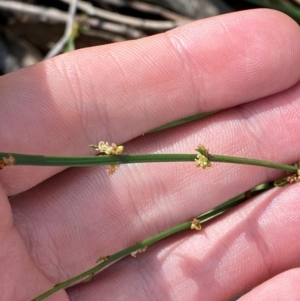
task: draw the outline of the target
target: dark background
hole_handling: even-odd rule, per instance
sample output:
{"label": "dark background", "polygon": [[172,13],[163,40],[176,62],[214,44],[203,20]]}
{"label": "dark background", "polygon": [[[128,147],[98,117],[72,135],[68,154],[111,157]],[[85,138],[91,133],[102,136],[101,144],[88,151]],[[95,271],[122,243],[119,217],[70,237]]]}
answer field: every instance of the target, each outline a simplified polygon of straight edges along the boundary
{"label": "dark background", "polygon": [[[300,0],[204,0],[142,0],[138,1],[128,0],[78,0],[73,30],[68,40],[67,47],[63,47],[62,52],[74,49],[138,38],[166,31],[165,25],[167,21],[170,28],[178,26],[182,23],[240,10],[261,7],[266,7],[280,10],[288,14],[300,24]],[[69,3],[74,0],[32,0],[16,1],[0,0],[0,75],[8,73],[42,60],[57,43],[64,33],[68,16]],[[101,13],[106,12],[113,14],[100,16],[82,7],[78,4],[87,4],[95,9],[101,9]],[[137,25],[129,23],[122,17],[131,17]],[[149,26],[142,20],[148,20],[153,21]]]}

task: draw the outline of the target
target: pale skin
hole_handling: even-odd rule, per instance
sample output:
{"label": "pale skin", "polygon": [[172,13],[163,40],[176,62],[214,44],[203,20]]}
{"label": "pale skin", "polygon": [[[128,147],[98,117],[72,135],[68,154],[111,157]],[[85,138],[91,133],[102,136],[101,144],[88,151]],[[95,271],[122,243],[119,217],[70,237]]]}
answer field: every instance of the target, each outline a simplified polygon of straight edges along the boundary
{"label": "pale skin", "polygon": [[[204,144],[212,153],[251,157],[292,164],[300,159],[300,30],[298,25],[288,17],[278,12],[267,10],[257,10],[226,15],[195,22],[160,35],[136,41],[86,49],[63,55],[15,73],[0,78],[0,107],[1,151],[36,154],[67,155],[90,155],[95,152],[87,146],[102,140],[125,145],[124,153],[193,153],[198,144]],[[243,192],[260,183],[280,177],[281,172],[255,167],[214,164],[210,169],[202,170],[191,163],[156,164],[123,165],[111,176],[107,175],[104,167],[62,169],[58,167],[6,167],[0,173],[0,282],[1,300],[30,300],[59,282],[63,281],[93,266],[98,258],[120,250],[143,239],[183,222]],[[190,230],[152,246],[135,258],[130,257],[120,261],[86,284],[80,284],[49,297],[50,301],[137,300],[226,300],[249,291],[240,300],[299,300],[300,248],[299,232],[300,218],[299,185],[295,184],[267,192],[204,227],[201,231]],[[203,120],[162,133],[140,136],[148,131],[167,122],[202,112],[222,109],[228,110]]]}

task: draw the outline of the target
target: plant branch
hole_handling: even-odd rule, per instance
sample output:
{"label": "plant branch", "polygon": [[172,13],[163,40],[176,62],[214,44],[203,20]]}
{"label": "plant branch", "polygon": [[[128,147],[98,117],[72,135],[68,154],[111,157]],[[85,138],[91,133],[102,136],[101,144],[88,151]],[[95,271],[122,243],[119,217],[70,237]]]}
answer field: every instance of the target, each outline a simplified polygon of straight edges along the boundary
{"label": "plant branch", "polygon": [[[88,16],[96,16],[102,19],[124,24],[134,27],[142,29],[154,30],[159,31],[165,31],[187,23],[187,21],[159,21],[147,19],[142,19],[134,17],[122,15],[117,13],[112,12],[96,7],[90,3],[84,1],[78,0],[78,8],[85,12]],[[69,3],[73,0],[59,0],[65,3]]]}
{"label": "plant branch", "polygon": [[299,168],[299,167],[292,165],[287,165],[263,160],[246,158],[242,157],[236,157],[220,155],[213,155],[209,154],[208,156],[208,160],[212,162],[232,163],[237,164],[251,165],[264,167],[276,169],[288,172],[296,172]]}
{"label": "plant branch", "polygon": [[[91,156],[74,157],[60,156],[50,156],[30,155],[10,153],[0,153],[0,158],[3,157],[2,161],[12,160],[13,162],[3,165],[21,165],[44,166],[68,166],[77,167],[86,166],[109,165],[139,163],[169,162],[181,162],[194,161],[196,157],[194,154],[153,154],[121,155],[115,156],[111,155]],[[0,161],[0,167],[1,165],[1,159]]]}
{"label": "plant branch", "polygon": [[174,12],[165,8],[164,7],[141,1],[116,0],[98,0],[98,2],[99,2],[116,6],[120,8],[126,7],[127,8],[131,8],[136,10],[140,12],[151,14],[156,14],[161,16],[167,19],[175,21],[191,21],[191,18],[189,18],[183,15]]}
{"label": "plant branch", "polygon": [[[82,25],[79,29],[81,33],[86,35],[99,37],[113,41],[126,40],[126,38],[134,39],[139,38],[146,36],[144,32],[126,25],[101,20],[95,17],[94,18],[81,15],[76,15],[74,19],[77,24]],[[25,15],[30,17],[28,22],[33,19],[37,19],[42,22],[57,23],[68,23],[69,14],[54,8],[49,8],[35,5],[31,5],[26,3],[13,1],[4,1],[4,2],[0,0],[0,9],[6,11],[10,11],[16,15],[20,14],[23,18]]]}
{"label": "plant branch", "polygon": [[198,216],[191,221],[187,221],[167,230],[153,236],[122,250],[111,255],[105,256],[99,258],[100,263],[94,267],[80,274],[61,283],[56,284],[54,287],[30,301],[40,301],[60,290],[68,287],[81,280],[86,282],[92,278],[95,274],[99,272],[105,267],[129,255],[135,257],[137,253],[140,253],[145,251],[147,247],[163,239],[182,231],[189,229],[195,229],[200,230],[202,224],[224,213],[249,199],[249,198],[275,186],[269,183],[265,183],[255,187],[249,191],[239,195],[220,205]]}
{"label": "plant branch", "polygon": [[[55,56],[61,52],[63,48],[67,43],[70,38],[69,44],[72,43],[73,43],[74,37],[72,38],[73,31],[74,21],[77,5],[78,0],[72,0],[69,5],[68,17],[67,22],[65,27],[65,31],[63,35],[60,39],[54,46],[47,54],[44,59],[47,59]],[[72,46],[69,45],[70,49],[74,48],[73,44]]]}
{"label": "plant branch", "polygon": [[[114,165],[136,163],[174,162],[190,162],[197,161],[198,155],[192,154],[142,154],[120,155],[117,156],[113,155],[89,156],[74,157],[60,156],[51,156],[31,155],[12,153],[6,153],[0,152],[0,168],[5,166],[14,165],[50,166],[70,166],[75,167],[86,166],[109,165]],[[293,165],[287,165],[263,160],[229,156],[208,154],[207,159],[211,162],[233,163],[238,164],[252,165],[277,169],[288,172],[295,172],[300,168]]]}
{"label": "plant branch", "polygon": [[156,128],[148,132],[148,133],[152,133],[164,130],[173,127],[181,125],[204,118],[213,114],[217,113],[217,111],[210,111],[212,112],[207,112],[194,115],[190,116],[177,120],[171,122]]}

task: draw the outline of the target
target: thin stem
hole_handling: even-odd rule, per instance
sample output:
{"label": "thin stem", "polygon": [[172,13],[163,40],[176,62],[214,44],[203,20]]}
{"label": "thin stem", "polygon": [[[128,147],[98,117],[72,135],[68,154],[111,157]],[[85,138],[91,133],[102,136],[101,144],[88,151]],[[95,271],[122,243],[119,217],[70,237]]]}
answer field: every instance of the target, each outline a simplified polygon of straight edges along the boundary
{"label": "thin stem", "polygon": [[77,167],[82,166],[107,165],[118,164],[141,163],[168,162],[186,162],[195,160],[196,156],[192,154],[154,154],[120,155],[116,156],[112,155],[90,156],[73,157],[59,156],[50,156],[30,155],[2,153],[0,151],[0,157],[7,158],[11,157],[14,161],[13,165],[21,165],[44,166],[72,166]]}
{"label": "thin stem", "polygon": [[300,168],[292,165],[287,165],[263,160],[240,157],[238,157],[219,155],[213,155],[209,154],[208,156],[208,160],[212,162],[232,163],[237,164],[241,164],[258,166],[271,168],[280,170],[288,172],[294,172],[298,170]]}
{"label": "thin stem", "polygon": [[[109,256],[105,256],[100,258],[101,262],[94,267],[64,282],[57,284],[51,289],[31,300],[32,301],[39,301],[43,300],[49,296],[60,290],[68,287],[76,282],[80,280],[86,279],[86,281],[90,280],[92,276],[93,276],[105,267],[127,256],[132,254],[136,254],[136,252],[142,252],[149,246],[161,240],[174,234],[191,228],[192,222],[188,221],[174,227],[160,233],[144,240]],[[239,195],[220,205],[198,216],[197,219],[199,221],[200,225],[224,213],[249,199],[249,197],[257,194],[267,190],[275,186],[274,185],[267,183],[255,187],[249,191]]]}
{"label": "thin stem", "polygon": [[175,227],[160,233],[133,245],[125,249],[113,254],[109,256],[104,256],[101,263],[90,269],[81,274],[69,279],[66,281],[58,284],[48,291],[40,295],[31,301],[38,301],[42,300],[56,292],[62,289],[66,288],[72,284],[87,277],[89,279],[102,269],[110,264],[119,260],[139,250],[142,250],[154,243],[165,238],[183,230],[187,229],[191,226],[191,222],[185,222]]}
{"label": "thin stem", "polygon": [[217,111],[210,111],[212,112],[207,112],[194,115],[185,118],[179,119],[181,120],[176,120],[161,126],[154,129],[148,132],[148,133],[152,133],[160,131],[167,129],[184,124],[194,121],[202,119],[213,114],[217,113]]}
{"label": "thin stem", "polygon": [[37,301],[42,300],[59,290],[67,287],[77,281],[87,277],[89,278],[94,275],[106,266],[110,264],[139,250],[141,250],[154,243],[176,233],[189,228],[191,226],[191,222],[186,222],[170,229],[160,233],[133,245],[112,255],[102,257],[105,258],[102,262],[94,267],[88,270],[83,273],[56,285],[50,290],[32,300],[33,301]]}
{"label": "thin stem", "polygon": [[62,37],[47,54],[45,58],[46,59],[53,57],[60,53],[62,49],[68,41],[73,32],[74,20],[75,17],[78,0],[71,0],[70,4],[69,5],[68,19],[66,24],[65,31]]}
{"label": "thin stem", "polygon": [[274,188],[274,183],[272,182],[266,182],[268,183],[263,183],[257,186],[256,186],[250,190],[239,195],[223,203],[204,213],[197,217],[200,221],[202,223],[206,222],[212,219],[230,209],[242,203],[247,200],[251,197],[256,196],[256,195],[272,188]]}
{"label": "thin stem", "polygon": [[[78,0],[78,8],[89,16],[93,16],[97,17],[101,20],[108,20],[112,22],[119,23],[137,28],[149,30],[162,31],[169,30],[176,27],[187,23],[189,21],[175,21],[169,20],[165,21],[146,19],[139,18],[127,15],[124,15],[110,11],[99,8],[95,6],[91,3],[84,1]],[[59,0],[66,3],[71,3],[71,0]]]}
{"label": "thin stem", "polygon": [[[112,155],[90,156],[80,157],[50,156],[30,155],[11,153],[4,153],[0,152],[0,168],[9,165],[21,165],[44,166],[71,166],[78,167],[83,166],[106,165],[112,165],[136,163],[174,162],[191,162],[195,161],[197,155],[191,154],[147,154],[125,155],[120,155],[116,156]],[[298,171],[299,167],[262,160],[239,157],[228,156],[208,154],[208,160],[212,162],[218,162],[251,165],[259,166],[277,169],[289,172],[293,172]]]}

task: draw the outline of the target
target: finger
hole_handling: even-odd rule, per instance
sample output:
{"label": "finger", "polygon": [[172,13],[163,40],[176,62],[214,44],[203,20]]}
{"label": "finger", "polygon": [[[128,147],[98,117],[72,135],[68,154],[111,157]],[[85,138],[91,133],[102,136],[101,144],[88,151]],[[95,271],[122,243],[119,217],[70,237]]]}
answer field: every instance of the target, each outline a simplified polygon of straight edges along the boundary
{"label": "finger", "polygon": [[[26,248],[26,244],[13,226],[12,214],[7,197],[0,185],[0,264],[1,268],[0,272],[1,294],[1,300],[6,301],[14,300],[17,301],[30,300],[50,286],[53,285],[36,266]],[[49,301],[66,301],[68,298],[65,292],[61,291],[57,295],[49,297]]]}
{"label": "finger", "polygon": [[[136,41],[82,50],[61,56],[2,78],[0,83],[1,97],[0,115],[2,136],[2,151],[38,154],[66,154],[71,155],[86,154],[90,152],[87,146],[100,140],[123,142],[131,139],[166,122],[196,113],[229,107],[257,99],[283,90],[298,82],[300,75],[300,70],[297,64],[300,58],[299,26],[283,14],[268,10],[256,10],[221,16],[192,23],[164,34]],[[33,186],[62,169],[56,168],[18,168],[4,170],[0,176],[4,187],[11,195]],[[278,25],[274,31],[274,22]]]}
{"label": "finger", "polygon": [[[71,169],[12,199],[15,224],[28,243],[29,248],[43,256],[32,255],[37,265],[46,270],[52,278],[59,282],[90,267],[98,257],[110,254],[195,216],[249,189],[258,184],[282,176],[279,172],[263,168],[213,163],[213,168],[203,171],[196,168],[193,163],[175,164],[137,164],[120,167],[112,177],[107,176],[104,168]],[[200,138],[202,142],[217,153],[267,159],[280,162],[291,163],[299,159],[300,142],[298,138],[298,125],[300,117],[299,100],[300,83],[284,93],[222,112],[205,120],[201,120],[182,129],[174,129],[164,133],[159,133],[132,141],[128,146],[132,151],[151,152],[186,152],[196,148]],[[59,262],[59,269],[56,264],[50,269],[48,262]],[[276,128],[276,135],[269,135],[272,128]]]}
{"label": "finger", "polygon": [[[299,256],[300,244],[297,238],[299,223],[298,213],[300,209],[298,199],[300,191],[299,185],[271,191],[259,197],[231,213],[206,226],[199,232],[191,232],[169,239],[150,247],[136,258],[127,258],[123,260],[94,278],[91,282],[71,288],[68,293],[72,300],[93,300],[97,295],[109,300],[115,300],[120,293],[125,300],[130,299],[138,295],[139,300],[159,299],[174,300],[209,300],[213,301],[230,300],[238,295],[246,292],[270,278],[288,269],[299,266]],[[249,299],[247,295],[240,300],[282,300],[279,296],[283,295],[293,297],[299,295],[295,281],[299,275],[299,271],[293,275],[272,279],[248,294]],[[290,282],[281,293],[276,294],[286,282]]]}
{"label": "finger", "polygon": [[253,300],[257,301],[270,300],[299,300],[300,296],[299,288],[300,272],[300,268],[296,268],[291,270],[284,272],[278,275],[263,283],[246,294],[246,295],[239,299],[239,301],[249,301]]}

